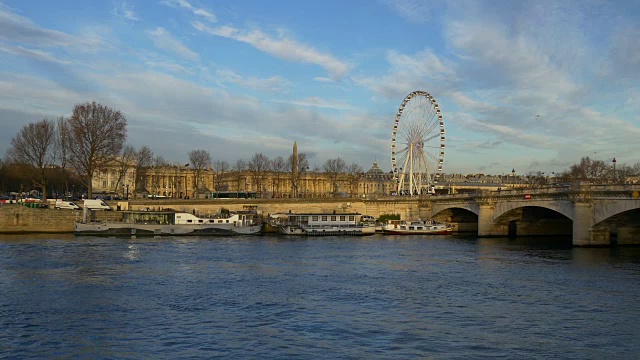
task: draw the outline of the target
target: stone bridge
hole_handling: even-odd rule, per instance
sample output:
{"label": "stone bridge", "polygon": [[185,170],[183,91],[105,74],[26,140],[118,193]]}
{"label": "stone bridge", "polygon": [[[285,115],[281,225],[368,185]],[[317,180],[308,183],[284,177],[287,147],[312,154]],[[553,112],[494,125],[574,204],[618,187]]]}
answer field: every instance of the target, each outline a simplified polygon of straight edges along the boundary
{"label": "stone bridge", "polygon": [[474,231],[476,225],[478,236],[552,235],[572,235],[574,245],[585,246],[620,244],[640,244],[640,185],[591,185],[577,182],[565,187],[520,190],[489,191],[472,194],[446,195],[423,199],[420,204],[421,216],[430,217],[438,220],[456,223],[461,231]]}

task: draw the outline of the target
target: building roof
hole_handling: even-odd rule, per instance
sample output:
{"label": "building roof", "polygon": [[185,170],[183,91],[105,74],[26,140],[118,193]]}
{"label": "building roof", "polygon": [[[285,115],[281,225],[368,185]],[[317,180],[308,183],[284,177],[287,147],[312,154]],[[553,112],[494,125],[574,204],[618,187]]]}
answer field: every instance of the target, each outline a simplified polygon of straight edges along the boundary
{"label": "building roof", "polygon": [[380,175],[385,173],[379,168],[377,161],[374,161],[374,162],[371,168],[365,173],[368,175]]}

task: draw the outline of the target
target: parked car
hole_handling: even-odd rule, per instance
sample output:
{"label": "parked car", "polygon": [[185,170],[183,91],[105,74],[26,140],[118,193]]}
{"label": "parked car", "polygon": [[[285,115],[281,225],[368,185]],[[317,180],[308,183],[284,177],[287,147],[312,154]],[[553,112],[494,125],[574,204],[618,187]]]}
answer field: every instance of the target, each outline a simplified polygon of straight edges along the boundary
{"label": "parked car", "polygon": [[73,202],[69,201],[66,201],[58,199],[55,203],[55,208],[58,209],[64,209],[79,210],[80,208],[78,205]]}
{"label": "parked car", "polygon": [[373,216],[367,215],[362,215],[361,217],[361,221],[364,222],[375,222],[376,220]]}
{"label": "parked car", "polygon": [[108,211],[113,210],[112,208],[103,201],[98,199],[99,200],[93,199],[94,200],[89,199],[88,200],[84,200],[84,207],[89,209],[90,210],[104,210]]}

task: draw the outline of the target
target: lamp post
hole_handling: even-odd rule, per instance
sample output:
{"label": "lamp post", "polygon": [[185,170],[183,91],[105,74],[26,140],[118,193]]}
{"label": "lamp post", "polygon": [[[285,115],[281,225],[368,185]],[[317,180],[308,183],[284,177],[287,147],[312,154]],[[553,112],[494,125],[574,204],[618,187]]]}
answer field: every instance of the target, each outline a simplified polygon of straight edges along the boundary
{"label": "lamp post", "polygon": [[613,178],[615,184],[616,182],[616,162],[617,162],[615,158],[615,156],[612,161],[613,165]]}
{"label": "lamp post", "polygon": [[129,200],[129,185],[127,182],[126,186],[125,199],[128,200]]}

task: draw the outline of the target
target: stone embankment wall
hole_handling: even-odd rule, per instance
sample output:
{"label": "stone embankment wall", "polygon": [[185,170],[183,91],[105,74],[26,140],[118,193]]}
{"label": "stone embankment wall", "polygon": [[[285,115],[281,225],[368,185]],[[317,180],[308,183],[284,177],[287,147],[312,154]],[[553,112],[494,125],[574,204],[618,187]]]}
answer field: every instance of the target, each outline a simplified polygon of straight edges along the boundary
{"label": "stone embankment wall", "polygon": [[[420,218],[426,218],[423,209],[419,209],[416,201],[384,201],[356,199],[315,199],[311,200],[285,199],[250,199],[176,200],[165,199],[154,200],[123,202],[108,202],[116,210],[161,210],[172,209],[178,211],[195,212],[202,215],[216,214],[223,208],[233,211],[243,210],[250,207],[255,208],[263,215],[286,212],[301,213],[343,213],[347,212],[364,214],[377,217],[383,214],[400,214],[402,219],[413,220]],[[74,229],[74,221],[82,219],[82,211],[73,210],[28,208],[20,205],[13,204],[0,206],[0,233],[71,233]],[[94,213],[96,220],[116,220],[122,217],[119,211],[99,211]]]}
{"label": "stone embankment wall", "polygon": [[[82,211],[75,210],[28,208],[24,206],[15,204],[0,206],[0,233],[8,234],[23,233],[70,233],[74,231],[74,221],[82,219]],[[104,212],[98,216],[101,220],[121,218],[121,214],[113,212]]]}
{"label": "stone embankment wall", "polygon": [[216,214],[223,208],[233,211],[242,210],[249,207],[253,207],[263,215],[288,212],[297,213],[338,213],[342,212],[357,213],[378,217],[383,214],[400,214],[402,219],[413,220],[420,218],[426,218],[422,210],[418,208],[418,202],[414,200],[387,201],[383,200],[367,200],[356,198],[352,199],[228,199],[194,200],[190,201],[166,199],[158,200],[140,200],[128,202],[120,202],[113,204],[115,208],[134,210],[140,210],[144,209],[155,210],[170,209],[189,212],[195,211],[201,214]]}

